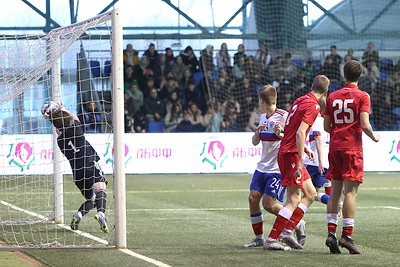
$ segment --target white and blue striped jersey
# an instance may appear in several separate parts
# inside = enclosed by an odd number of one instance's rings
[[[261,115],[259,125],[265,123],[266,125],[260,133],[260,138],[262,146],[262,155],[260,160],[257,165],[257,170],[264,173],[280,173],[280,172],[277,160],[278,151],[280,146],[281,139],[276,136],[275,131],[275,126],[276,122],[280,122],[281,127],[284,127],[288,112],[281,109],[277,109],[272,115],[268,117],[265,113]]]
[[[315,121],[310,130],[308,138],[309,140],[309,145],[314,154],[314,156],[315,160],[313,161],[307,156],[305,157],[304,164],[305,165],[319,166],[318,154],[316,145],[315,136],[321,136],[322,145],[323,161],[323,167],[327,169],[329,168],[328,156],[329,148],[329,142],[330,138],[329,133],[327,133],[324,129],[324,121],[323,117],[319,116],[318,116]]]

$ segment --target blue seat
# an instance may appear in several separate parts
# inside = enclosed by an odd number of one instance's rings
[[[338,90],[342,87],[341,86],[340,84],[332,83],[331,83],[329,87],[329,92],[333,92]]]
[[[204,73],[200,72],[196,72],[193,74],[193,78],[195,82],[196,87],[199,86],[201,79],[205,78],[204,77]]]
[[[155,122],[149,122],[149,128],[148,126],[149,132],[150,133],[162,133],[164,129],[164,124],[161,122],[157,122],[153,121]]]
[[[104,63],[104,70],[103,74],[105,77],[109,77],[111,74],[111,66],[112,68],[111,62],[110,60],[106,60]]]
[[[317,59],[313,59],[312,62],[313,67],[316,69],[322,68],[321,67],[322,65],[321,60]]]
[[[90,68],[92,75],[94,78],[101,77],[100,62],[96,60],[90,60],[89,63]]]
[[[391,59],[381,59],[379,63],[379,68],[382,69],[393,66],[393,60]]]
[[[304,61],[303,59],[292,59],[291,62],[298,67],[303,68],[305,66]]]
[[[380,74],[379,80],[380,82],[384,82],[387,78],[389,76],[389,72],[387,71],[381,71]]]

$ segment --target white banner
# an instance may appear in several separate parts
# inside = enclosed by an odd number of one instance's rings
[[[153,133],[149,134],[125,134],[125,167],[128,174],[139,174],[152,173],[156,174],[169,173],[252,173],[261,157],[261,145],[254,147],[251,142],[253,133]],[[0,167],[3,174],[51,174],[53,167],[52,159],[53,153],[51,135],[38,135],[0,135],[1,143]],[[373,142],[367,137],[364,138],[365,171],[400,171],[400,132],[380,132],[381,140],[378,144]],[[113,173],[112,135],[106,134],[88,135],[87,139],[95,148],[101,158],[100,163],[105,173],[109,174]],[[67,173],[71,173],[69,164],[64,157],[63,170]]]

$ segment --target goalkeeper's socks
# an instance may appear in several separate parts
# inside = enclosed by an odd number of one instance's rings
[[[330,197],[329,195],[322,193],[318,193],[317,197],[317,201],[321,202],[325,204],[327,204]]]
[[[97,209],[98,213],[100,211],[104,213],[106,208],[106,201],[107,193],[105,191],[101,190],[101,191],[96,192],[96,198],[95,202]]]
[[[90,200],[83,202],[82,204],[78,210],[78,212],[80,212],[82,216],[86,215],[89,211],[95,207],[95,202],[93,202]]]

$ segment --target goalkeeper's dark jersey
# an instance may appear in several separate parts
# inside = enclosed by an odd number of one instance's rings
[[[61,151],[66,157],[68,159],[74,175],[75,179],[86,177],[90,174],[91,176],[93,172],[88,172],[87,173],[88,169],[93,169],[95,163],[100,159],[97,153],[92,146],[86,139],[84,135],[84,130],[83,126],[79,121],[75,120],[70,127],[63,132],[57,139],[58,145]]]

